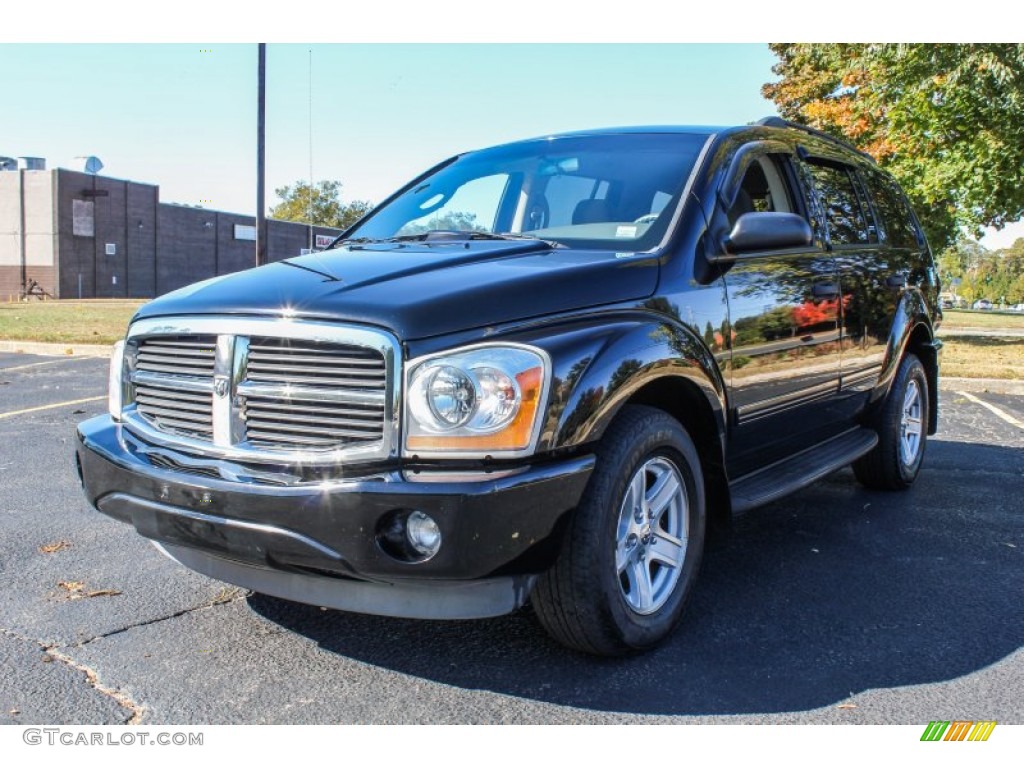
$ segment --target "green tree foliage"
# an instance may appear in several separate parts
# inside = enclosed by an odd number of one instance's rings
[[[1024,216],[1024,44],[803,44],[779,43],[769,45],[780,61],[772,69],[781,79],[763,86],[763,94],[775,102],[782,116],[845,138],[866,151],[895,176],[910,196],[936,252],[955,242],[960,231],[976,235],[983,226],[1001,227]]]
[[[1019,238],[1009,247],[991,252],[973,241],[962,240],[955,243],[940,253],[937,260],[940,274],[944,286],[971,303],[982,298],[1011,305],[1024,302],[1024,238]],[[954,280],[960,281],[957,285],[953,285]]]
[[[275,194],[283,201],[271,208],[269,214],[271,218],[329,227],[346,229],[367,213],[372,208],[372,204],[363,200],[355,200],[344,204],[340,198],[341,182],[324,180],[319,182],[314,186],[302,181],[297,182],[292,186],[286,186],[275,189]]]

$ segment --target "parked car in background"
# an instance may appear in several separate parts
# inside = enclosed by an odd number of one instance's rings
[[[612,656],[652,648],[676,626],[695,585],[709,525],[774,501],[852,463],[856,478],[869,489],[906,490],[919,476],[928,436],[937,430],[939,283],[930,248],[902,190],[869,156],[819,132],[771,118],[754,125],[600,130],[540,138],[458,155],[420,176],[358,222],[327,250],[199,283],[142,306],[111,359],[108,414],[79,424],[76,462],[89,503],[156,542],[163,553],[196,571],[264,593],[323,607],[412,618],[472,618],[505,614],[531,600],[540,623],[561,643],[584,652]]]
[[[990,300],[986,299],[980,299],[975,301],[972,308],[976,310],[990,310],[993,308],[993,304]]]

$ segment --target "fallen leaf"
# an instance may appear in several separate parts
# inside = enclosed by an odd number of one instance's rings
[[[857,704],[845,703],[844,704],[840,704],[837,708],[844,709],[853,709],[857,708]]]
[[[102,589],[88,592],[83,595],[88,598],[106,596],[114,596],[121,595],[122,591],[111,589]]]
[[[1006,542],[1004,542],[1004,545],[1009,547],[1012,548],[1016,548],[1016,545],[1012,543]]]
[[[84,414],[86,411],[82,409],[76,409],[71,413],[75,415]]]
[[[56,542],[40,546],[38,550],[42,553],[47,554],[54,553],[69,548],[71,543],[66,540],[61,540]]]
[[[62,581],[57,584],[69,593],[68,599],[77,599],[121,595],[122,591],[111,589],[104,589],[85,591],[85,586],[84,582],[74,581]]]
[[[44,655],[42,658],[42,662],[45,663],[52,663],[54,658],[48,655]]]
[[[20,714],[20,710],[16,709],[11,709],[8,713],[12,715],[16,715]]]

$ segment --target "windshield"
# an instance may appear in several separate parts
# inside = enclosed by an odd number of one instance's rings
[[[568,247],[639,251],[652,249],[662,241],[707,135],[655,133],[649,134],[620,134],[544,139],[513,144],[466,154],[415,184],[371,214],[369,218],[347,235],[346,240],[382,240],[394,238],[428,238],[431,231],[477,233],[471,237],[522,236],[554,241]]]

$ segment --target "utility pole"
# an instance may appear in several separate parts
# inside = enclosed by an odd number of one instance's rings
[[[256,262],[257,266],[267,264],[267,233],[265,209],[265,121],[266,114],[265,101],[265,90],[266,44],[261,42],[258,46],[258,107],[257,130],[257,200],[256,231],[257,235]]]

